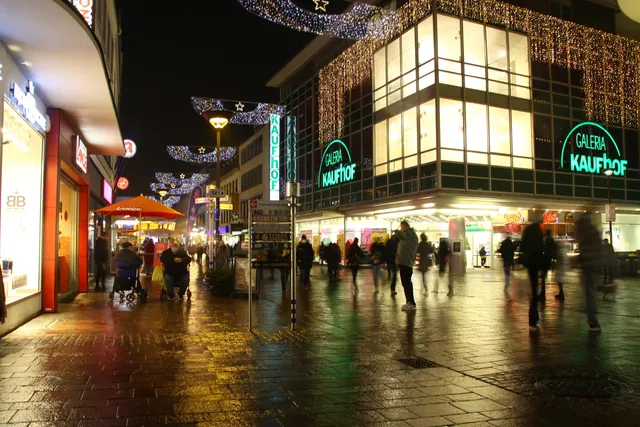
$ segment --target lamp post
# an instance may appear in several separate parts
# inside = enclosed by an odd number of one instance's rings
[[[608,169],[604,171],[604,172],[607,177],[608,185],[608,208],[607,213],[609,225],[609,235],[610,243],[613,247],[612,219],[612,210],[611,187],[611,177],[613,174],[613,169]]]
[[[206,111],[202,113],[203,117],[212,125],[216,132],[216,189],[218,195],[221,184],[221,167],[222,163],[221,158],[221,132],[229,122],[232,115],[230,112],[223,110],[221,111]],[[216,239],[215,241],[216,247],[219,243],[219,215],[220,197],[215,197],[215,207],[213,213],[213,219]],[[210,217],[209,226],[209,249],[212,250],[213,248],[211,224],[212,222]],[[212,258],[210,253],[210,263]]]

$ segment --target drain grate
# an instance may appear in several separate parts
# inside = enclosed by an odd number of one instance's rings
[[[599,398],[610,398],[633,392],[633,388],[622,382],[607,378],[598,378],[582,376],[569,376],[564,377],[545,379],[537,382],[533,385],[542,392],[548,392],[560,397]]]
[[[426,369],[440,367],[440,365],[421,357],[413,357],[405,359],[398,359],[398,361],[415,369]]]

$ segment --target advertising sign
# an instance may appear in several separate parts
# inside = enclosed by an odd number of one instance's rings
[[[125,151],[125,158],[133,158],[137,152],[137,146],[134,141],[133,141],[129,139],[125,139],[124,141]]]
[[[270,135],[269,154],[270,158],[269,165],[269,200],[279,200],[280,194],[280,116],[272,113],[270,120]]]
[[[297,120],[296,116],[287,116],[286,154],[285,165],[286,165],[287,181],[294,182],[297,180],[297,172],[296,174],[297,166]]]
[[[614,176],[625,176],[628,161],[623,159],[618,145],[610,133],[602,126],[593,122],[583,122],[574,127],[565,138],[561,154],[560,164],[561,170],[569,167],[571,171],[602,175],[608,170],[612,171]]]
[[[18,84],[14,83],[11,86],[10,90],[12,97],[11,101],[17,108],[21,115],[37,128],[42,131],[48,131],[49,123],[48,117],[41,113],[37,108],[35,96],[35,88],[33,82],[29,80],[26,92],[22,90]]]
[[[87,173],[88,167],[88,154],[87,149],[80,137],[76,135],[76,152],[75,161],[77,166],[85,173]]]
[[[93,12],[94,0],[73,0],[73,5],[83,17],[89,26],[89,27],[93,27]]]
[[[129,183],[128,179],[124,177],[120,177],[117,181],[116,186],[118,189],[123,191],[127,189],[129,187]]]
[[[354,181],[356,165],[352,160],[350,152],[344,142],[340,140],[334,140],[326,148],[321,159],[318,180],[318,184],[319,188],[326,188]]]
[[[187,219],[187,223],[186,230],[192,230],[196,223],[198,210],[198,205],[195,200],[202,196],[202,189],[200,186],[196,186],[191,193],[188,210]],[[186,239],[185,246],[189,248],[190,233],[186,233]]]
[[[113,203],[113,190],[111,186],[109,184],[107,180],[103,179],[102,192],[102,196],[104,200],[111,204]]]

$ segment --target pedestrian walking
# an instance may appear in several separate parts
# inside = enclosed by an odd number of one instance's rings
[[[582,284],[585,292],[587,317],[590,330],[596,332],[601,330],[597,315],[595,296],[596,290],[596,276],[602,265],[603,252],[602,243],[600,239],[600,234],[596,229],[591,222],[590,217],[584,216],[578,220],[576,231],[576,239],[578,243],[580,251],[579,259],[582,271]]]
[[[197,260],[198,263],[200,264],[202,261],[205,250],[204,246],[202,244],[198,244],[196,248]]]
[[[352,272],[353,283],[355,293],[359,292],[359,288],[357,282],[357,275],[359,268],[361,262],[364,256],[359,244],[359,239],[355,238],[352,244],[350,245],[347,259]]]
[[[406,299],[406,303],[402,308],[403,311],[411,311],[416,310],[416,306],[413,289],[412,279],[413,269],[418,248],[418,238],[416,233],[409,225],[407,221],[400,222],[400,229],[395,232],[398,242],[398,248],[396,258],[396,263],[400,272],[401,281],[404,291]]]
[[[529,311],[529,323],[530,329],[534,330],[538,329],[539,316],[537,308],[537,297],[538,279],[544,263],[544,244],[542,230],[542,225],[541,221],[537,221],[525,228],[520,247],[520,256],[522,264],[527,268],[529,275],[531,290],[531,297]]]
[[[478,253],[480,257],[481,261],[481,267],[485,267],[486,262],[487,260],[486,255],[487,257],[487,252],[484,246],[481,246],[481,248]]]
[[[614,273],[616,257],[615,256],[615,251],[608,239],[603,239],[603,251],[604,271],[603,284],[613,284],[614,280]]]
[[[383,261],[384,257],[384,245],[381,237],[372,244],[370,249],[371,257],[372,268],[375,292],[379,292],[379,283],[381,272],[381,265]]]
[[[290,272],[290,267],[287,265],[290,261],[290,251],[286,250],[279,249],[276,253],[276,259],[280,264],[279,270],[280,274],[281,287],[283,292],[287,291],[286,290],[286,285],[288,284]]]
[[[307,241],[306,235],[302,235],[299,243],[297,249],[297,258],[299,270],[300,270],[301,280],[304,286],[307,287],[310,285],[310,270],[311,270],[314,257],[314,251],[312,245]]]
[[[109,235],[105,231],[96,239],[94,248],[95,272],[95,292],[106,291],[106,278],[108,273],[109,248],[108,239]]]
[[[557,246],[555,269],[555,276],[558,288],[559,293],[555,295],[555,299],[562,301],[565,299],[563,287],[569,266],[568,251],[568,245],[563,243],[562,243]]]
[[[439,290],[439,284],[444,278],[450,252],[449,244],[447,238],[441,238],[437,254],[439,270],[439,276],[435,288],[433,292],[437,294]],[[448,296],[453,296],[453,283],[450,277],[448,287],[449,289]]]
[[[340,262],[342,258],[342,254],[339,246],[335,242],[331,242],[325,250],[325,258],[327,263],[328,269],[329,283],[337,283],[338,279],[338,271]]]
[[[505,296],[509,295],[510,282],[511,276],[511,272],[513,268],[514,264],[515,249],[515,245],[508,235],[507,238],[502,242],[498,251],[501,255],[503,262],[503,266],[505,278],[504,291]]]
[[[420,236],[420,242],[418,245],[418,254],[420,255],[419,264],[419,269],[422,275],[423,291],[423,295],[427,296],[428,290],[427,277],[427,273],[431,265],[431,255],[433,252],[433,247],[430,242],[427,241],[427,237],[423,232]]]
[[[396,258],[398,247],[398,238],[393,234],[385,246],[385,262],[387,266],[388,273],[388,277],[391,281],[390,285],[391,295],[393,296],[397,294],[396,290],[397,272]]]
[[[548,272],[553,266],[556,258],[557,248],[557,244],[555,240],[552,235],[551,230],[547,230],[545,234],[543,249],[544,254],[542,266],[541,277],[541,289],[539,297],[539,301],[546,301],[546,280]]]
[[[144,271],[147,276],[151,276],[153,272],[154,267],[155,249],[155,245],[152,239],[148,239],[148,240],[144,246],[143,245],[145,254],[144,257]]]

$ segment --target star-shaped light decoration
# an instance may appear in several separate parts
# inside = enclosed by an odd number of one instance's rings
[[[200,147],[198,151],[199,151],[200,154],[204,154],[206,152],[206,148],[204,147]]]
[[[320,10],[324,12],[327,12],[326,7],[328,6],[329,2],[328,0],[313,0],[315,4],[315,11]]]
[[[184,180],[186,176],[183,172],[180,176],[180,178]]]
[[[245,106],[240,100],[235,106],[237,110],[237,112],[243,112]]]
[[[171,184],[171,188],[174,189],[176,188],[176,185],[175,184]]]

